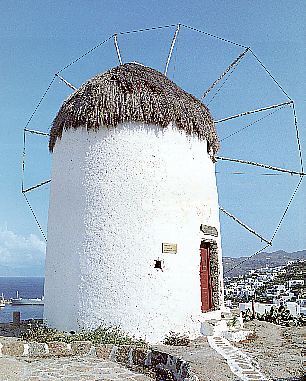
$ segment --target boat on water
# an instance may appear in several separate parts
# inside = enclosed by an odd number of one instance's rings
[[[17,290],[16,298],[12,298],[11,301],[12,305],[44,305],[44,298],[23,298],[19,297],[19,294]]]
[[[0,299],[0,308],[3,307],[5,307],[5,302],[3,292]]]

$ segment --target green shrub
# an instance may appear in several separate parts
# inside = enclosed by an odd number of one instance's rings
[[[289,310],[285,307],[281,305],[281,306],[277,308],[272,306],[270,310],[265,312],[262,314],[257,313],[256,318],[260,321],[265,321],[279,325],[292,326],[306,326],[306,318],[303,316],[296,317],[292,316]],[[252,315],[249,309],[242,313],[244,323],[245,322],[252,320]]]
[[[170,331],[168,335],[167,334],[163,342],[165,345],[178,346],[186,346],[190,344],[190,339],[187,335],[183,334],[176,333],[172,331]]]
[[[238,325],[239,321],[238,317],[235,315],[231,318],[232,319],[228,321],[227,324],[228,327],[234,327]]]
[[[48,327],[43,324],[31,323],[26,331],[21,334],[21,339],[27,341],[43,342],[58,341],[69,343],[76,341],[90,341],[94,344],[104,344],[127,345],[133,345],[143,347],[148,347],[147,343],[141,339],[137,339],[124,333],[119,327],[110,327],[102,325],[95,329],[90,331],[82,330],[76,333],[68,333],[59,331],[53,328]]]

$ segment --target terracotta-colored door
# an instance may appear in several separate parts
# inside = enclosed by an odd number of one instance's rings
[[[210,268],[210,247],[209,243],[202,242],[200,248],[200,254],[201,258],[200,263],[200,276],[201,298],[201,308],[202,312],[206,312],[212,309],[213,305],[212,304],[212,291],[211,287]]]

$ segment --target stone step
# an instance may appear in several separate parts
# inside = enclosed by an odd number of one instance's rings
[[[232,345],[228,340],[223,337],[219,336],[208,336],[208,342],[212,348],[218,352],[227,362],[232,372],[237,376],[243,381],[253,381],[257,380],[262,381],[268,381],[267,377],[264,376],[257,365],[254,360],[249,357],[240,350]]]

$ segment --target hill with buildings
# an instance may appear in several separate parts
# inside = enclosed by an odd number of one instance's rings
[[[306,259],[306,250],[298,251],[290,253],[282,250],[270,253],[263,252],[255,255],[249,259],[246,257],[233,258],[229,257],[223,257],[224,276],[230,278],[246,274],[251,270],[254,270],[266,267],[270,267],[270,268],[287,265],[287,263],[291,261],[304,260]],[[234,266],[235,268],[231,270]]]

